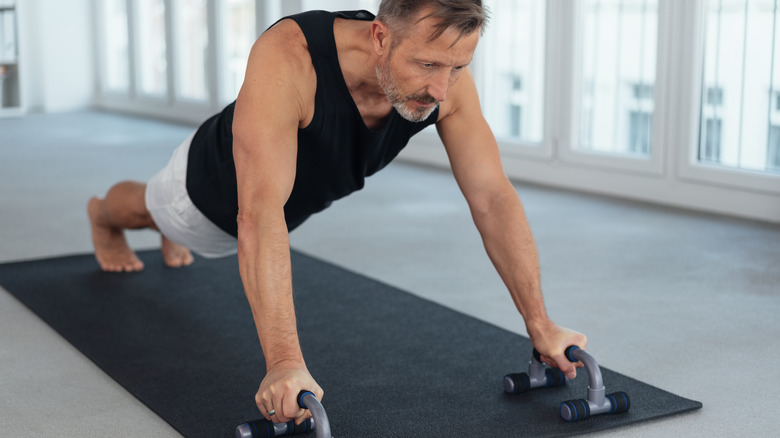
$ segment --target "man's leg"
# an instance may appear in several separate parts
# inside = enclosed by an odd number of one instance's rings
[[[139,229],[148,228],[157,229],[151,216],[146,208],[145,199],[146,184],[128,181],[116,184],[109,190],[104,199],[94,197],[89,201],[87,209],[91,225],[93,242],[97,260],[103,270],[115,272],[129,272],[142,270],[144,265],[127,243],[124,233],[124,229]],[[188,265],[194,261],[189,249],[167,239],[163,235],[162,240],[162,255],[167,266],[176,267]]]

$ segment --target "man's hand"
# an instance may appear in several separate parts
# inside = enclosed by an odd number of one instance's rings
[[[576,345],[585,350],[587,345],[587,339],[585,335],[577,332],[557,325],[549,320],[536,326],[528,327],[529,336],[533,345],[540,354],[542,361],[553,367],[559,368],[570,380],[576,377],[576,368],[585,366],[580,362],[572,363],[566,358],[564,353],[566,348],[571,345]]]
[[[290,361],[277,364],[268,370],[255,397],[256,405],[265,418],[276,423],[285,423],[292,420],[299,424],[311,417],[311,413],[298,405],[297,398],[301,390],[309,390],[321,401],[324,394],[322,389],[314,380],[304,364]],[[268,412],[274,413],[269,417]]]

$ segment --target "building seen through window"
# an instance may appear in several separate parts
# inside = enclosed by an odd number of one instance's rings
[[[706,34],[703,65],[698,158],[700,162],[728,167],[759,171],[780,172],[780,35],[778,5],[776,0],[709,0],[706,18]]]
[[[579,132],[577,149],[605,153],[646,156],[651,152],[652,115],[654,110],[654,98],[653,93],[655,80],[658,9],[657,0],[582,0],[581,5],[581,29],[580,63],[581,73],[579,83]]]
[[[519,141],[531,146],[539,144],[543,139],[544,116],[545,60],[545,28],[546,2],[535,0],[489,0],[484,2],[491,12],[491,18],[486,32],[479,46],[478,58],[481,67],[476,75],[482,86],[481,100],[486,119],[497,137]]]

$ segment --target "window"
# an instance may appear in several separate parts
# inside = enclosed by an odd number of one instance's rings
[[[176,78],[176,88],[178,96],[186,99],[199,100],[204,100],[208,97],[206,75],[208,70],[206,62],[209,39],[208,26],[206,20],[207,15],[206,0],[174,0],[174,7],[176,58],[175,62]]]
[[[258,36],[258,29],[263,29],[279,18],[282,10],[293,14],[292,7],[301,3],[292,1],[224,0],[93,0],[98,12],[95,17],[98,33],[97,51],[99,90],[96,103],[103,108],[160,116],[196,123],[214,114],[236,98],[242,83],[251,46]]]
[[[164,97],[167,90],[167,51],[165,15],[165,0],[138,0],[136,4],[137,8],[136,20],[137,22],[138,54],[139,90],[144,94]]]
[[[650,112],[632,110],[629,114],[629,136],[627,144],[627,152],[634,154],[644,155],[648,155],[650,151],[651,130],[652,122],[652,116]]]
[[[104,73],[106,88],[112,91],[129,91],[129,56],[128,33],[128,21],[127,2],[123,0],[106,0],[103,4],[102,12],[103,24],[111,32],[106,32],[103,41],[103,56],[106,60]]]
[[[380,1],[381,0],[331,0],[326,3],[320,0],[302,0],[301,10],[308,10],[325,9],[334,11],[363,9],[376,14]]]
[[[699,161],[705,163],[714,163],[716,164],[721,162],[721,143],[722,131],[721,108],[723,101],[723,89],[720,87],[707,87],[702,112],[704,119],[700,135],[700,144],[698,156]]]
[[[718,107],[722,105],[723,99],[723,92],[722,88],[718,87],[708,87],[706,94],[706,105],[712,107]]]
[[[709,163],[719,163],[721,160],[721,140],[722,122],[719,118],[707,118],[705,122],[703,134],[704,141],[703,148],[700,148],[699,153],[699,161]]]
[[[628,155],[649,155],[651,151],[651,134],[653,106],[653,85],[655,81],[657,28],[657,0],[583,0],[581,20],[582,25],[580,119],[577,149],[582,150]]]
[[[222,65],[225,69],[220,86],[224,104],[236,98],[243,82],[249,54],[252,46],[258,35],[256,23],[256,9],[254,0],[227,0],[222,3],[223,9],[222,15],[223,21],[221,28],[229,30],[225,36],[226,40],[224,45]]]
[[[767,170],[780,171],[780,125],[770,126],[768,146],[767,157]]]
[[[780,83],[780,47],[773,39],[779,33],[775,0],[711,0],[707,8],[702,90],[703,97],[700,112],[699,160],[724,167],[757,171],[777,172],[776,152],[777,134],[776,129],[780,122],[777,112],[780,102],[777,90]]]
[[[650,150],[652,123],[653,101],[653,87],[646,84],[639,83],[631,85],[632,92],[630,93],[631,99],[629,103],[629,129],[626,153],[649,156]]]
[[[546,1],[526,0],[511,1],[489,0],[485,2],[492,13],[488,30],[480,44],[480,54],[484,59],[478,80],[483,84],[482,105],[485,116],[497,137],[518,141],[530,146],[539,145],[543,139],[544,117],[545,18],[546,12]]]

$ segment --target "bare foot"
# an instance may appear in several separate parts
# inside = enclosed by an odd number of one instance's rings
[[[168,239],[163,236],[161,248],[163,259],[166,265],[166,266],[176,268],[190,265],[195,261],[189,249]]]
[[[132,250],[127,243],[123,230],[120,228],[114,228],[106,225],[101,215],[102,205],[103,200],[94,196],[88,203],[87,210],[91,226],[93,243],[95,250],[95,255],[99,264],[104,271],[115,272],[128,272],[141,271],[144,267],[143,263]]]

